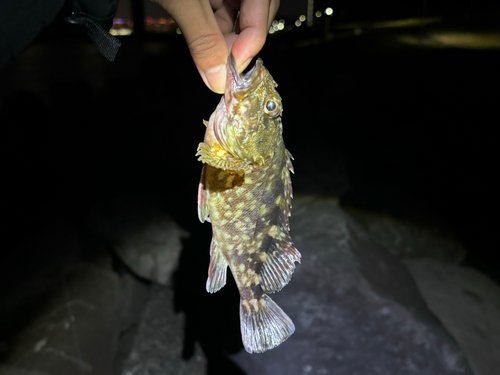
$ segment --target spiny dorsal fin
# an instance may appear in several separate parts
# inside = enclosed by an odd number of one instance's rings
[[[213,239],[212,240],[210,250],[211,256],[207,282],[206,287],[207,292],[212,293],[219,291],[226,283],[227,271],[228,264],[222,253],[218,248]]]
[[[245,300],[240,298],[240,323],[243,343],[246,351],[250,353],[261,353],[271,349],[281,344],[294,333],[295,327],[292,321],[274,301],[264,293],[259,299]]]

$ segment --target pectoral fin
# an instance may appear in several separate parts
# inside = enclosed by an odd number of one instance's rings
[[[198,194],[198,215],[199,219],[202,223],[206,221],[211,222],[209,215],[209,207],[208,203],[209,197],[209,191],[204,188],[206,183],[205,179],[206,175],[205,168],[205,164],[202,169],[202,172],[199,185]]]
[[[210,165],[217,168],[225,170],[236,170],[234,171],[242,170],[248,167],[248,163],[240,159],[236,158],[223,149],[221,147],[215,151],[210,148],[210,146],[203,142],[199,144],[196,156],[199,156],[198,160],[202,162]]]
[[[210,251],[211,256],[207,282],[206,287],[207,292],[214,293],[218,291],[226,284],[227,270],[228,264],[220,249],[218,249],[215,243],[214,239],[212,239]]]

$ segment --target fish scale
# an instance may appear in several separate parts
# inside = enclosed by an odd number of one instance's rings
[[[213,293],[225,286],[228,266],[233,275],[240,293],[240,321],[243,344],[248,353],[261,353],[273,348],[285,341],[295,330],[293,322],[267,294],[279,291],[290,281],[295,268],[295,262],[300,262],[301,255],[294,246],[289,233],[289,221],[292,193],[290,174],[293,170],[290,153],[286,150],[282,136],[281,112],[282,108],[281,99],[276,91],[276,84],[259,58],[249,73],[239,76],[234,59],[231,54],[228,59],[228,73],[226,91],[210,120],[204,123],[207,127],[204,140],[198,147],[199,160],[204,162],[198,194],[198,214],[201,222],[211,221],[213,234],[210,250],[211,257],[206,291]]]

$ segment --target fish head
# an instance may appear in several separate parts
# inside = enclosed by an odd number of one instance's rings
[[[263,65],[262,59],[258,59],[253,67],[246,73],[239,75],[234,58],[232,54],[228,57],[227,68],[227,77],[225,93],[215,113],[214,131],[217,139],[224,149],[234,156],[254,165],[263,165],[267,159],[273,156],[275,148],[281,137],[282,132],[281,115],[283,110],[281,98],[276,90],[277,85],[267,69]]]

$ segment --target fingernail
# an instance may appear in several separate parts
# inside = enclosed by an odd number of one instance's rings
[[[220,94],[224,93],[225,88],[224,84],[226,77],[226,68],[225,64],[223,64],[210,69],[205,72],[200,72],[202,78],[207,86],[213,91]]]

